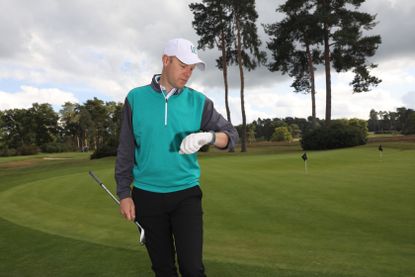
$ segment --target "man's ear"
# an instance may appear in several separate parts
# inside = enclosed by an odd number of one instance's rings
[[[166,56],[168,55],[164,55],[163,54],[162,59],[163,66],[167,66],[170,60],[170,57]]]

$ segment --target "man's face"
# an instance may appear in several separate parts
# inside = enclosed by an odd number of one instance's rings
[[[171,86],[172,88],[176,88],[180,89],[183,88],[190,78],[194,69],[196,65],[189,65],[182,63],[178,58],[174,57],[163,56],[163,61],[165,68],[166,77],[168,82]]]

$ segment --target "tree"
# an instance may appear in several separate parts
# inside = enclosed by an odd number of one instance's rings
[[[118,141],[121,127],[122,109],[123,105],[122,103],[118,103],[111,101],[112,102],[107,102],[105,103],[105,107],[107,111],[107,116],[105,125],[106,131],[106,133],[104,137],[104,144],[109,145],[116,148],[118,145]]]
[[[4,124],[4,119],[3,121],[4,112],[2,111],[0,111],[0,151],[5,148],[5,136],[6,134],[5,135]]]
[[[382,132],[394,132],[398,131],[403,134],[407,134],[412,133],[413,127],[411,124],[413,123],[412,118],[415,110],[405,108],[405,107],[396,108],[396,112],[380,111],[378,112],[373,109],[370,112],[370,117],[368,123],[369,131]]]
[[[391,131],[396,131],[396,127],[398,118],[398,114],[395,112],[389,112],[390,128]]]
[[[407,109],[404,107],[399,107],[401,108],[397,108],[397,112],[399,120],[398,121],[398,130],[402,132],[404,132],[407,126],[407,123],[409,116],[413,111],[412,109]]]
[[[38,147],[58,140],[60,129],[58,125],[58,115],[55,113],[50,104],[43,104],[33,103],[31,108],[27,109],[13,109],[2,112],[1,120],[1,144],[3,149],[14,149],[16,154],[34,154],[38,152]]]
[[[254,124],[248,124],[247,128],[248,130],[247,134],[248,136],[248,143],[251,144],[255,142],[256,141],[255,134],[256,125]]]
[[[221,51],[221,55],[217,60],[217,66],[223,73],[225,93],[225,104],[228,122],[231,122],[231,118],[228,99],[228,65],[229,61],[227,52],[232,45],[231,24],[229,17],[229,5],[228,1],[220,0],[203,0],[202,3],[192,3],[188,6],[193,13],[194,17],[192,25],[196,32],[200,37],[198,44],[198,49],[205,49],[207,46],[210,50],[215,47]]]
[[[369,70],[375,68],[376,64],[367,64],[367,58],[374,55],[381,41],[380,35],[368,36],[364,36],[362,30],[371,30],[376,25],[375,16],[365,13],[356,11],[365,0],[340,0],[336,1],[322,0],[303,0],[302,2],[312,5],[315,10],[314,14],[318,19],[323,31],[324,59],[326,78],[326,123],[330,123],[331,117],[331,63],[333,60],[333,67],[338,72],[343,72],[351,70],[356,74],[353,81],[349,84],[353,86],[353,91],[358,93],[369,91],[371,86],[375,86],[382,81],[376,77],[370,75]]]
[[[110,102],[105,103],[101,100],[95,98],[91,100],[87,100],[83,105],[68,102],[63,105],[60,112],[61,116],[61,120],[64,128],[64,134],[71,140],[73,145],[79,149],[87,149],[91,148],[95,150],[101,147],[106,146],[114,148],[118,145],[118,139],[120,131],[122,108],[122,103]]]
[[[88,128],[88,133],[90,141],[90,146],[91,144],[93,149],[97,149],[99,147],[104,144],[104,139],[106,132],[106,118],[108,117],[108,113],[103,101],[95,97],[91,100],[87,100],[84,106],[85,111],[83,111],[85,117],[85,121],[89,123],[88,125],[93,128]],[[89,118],[87,117],[89,113]],[[86,110],[88,113],[87,115]]]
[[[296,76],[293,86],[303,90],[313,90],[313,63],[321,61],[317,57],[319,51],[315,49],[310,50],[310,46],[322,43],[324,48],[322,59],[324,63],[326,82],[326,124],[331,121],[331,66],[338,72],[345,72],[351,70],[356,74],[351,83],[354,92],[358,93],[370,90],[371,86],[375,86],[382,81],[370,74],[369,70],[375,68],[376,64],[367,64],[367,58],[373,56],[381,41],[380,35],[364,36],[362,30],[369,31],[376,25],[374,16],[357,10],[365,0],[339,0],[335,1],[323,0],[287,0],[285,4],[280,6],[279,11],[286,13],[288,17],[279,23],[268,26],[267,32],[275,37],[270,44],[270,50],[277,49],[276,60],[270,67],[285,72],[289,72],[290,76]],[[297,50],[300,44],[302,49]]]
[[[35,135],[34,145],[41,146],[47,143],[53,142],[57,141],[60,130],[58,125],[59,115],[55,112],[50,104],[46,103],[41,104],[33,103],[31,108],[27,111],[31,118],[32,124],[31,126]]]
[[[273,60],[268,65],[269,71],[280,71],[284,74],[288,73],[289,77],[295,77],[291,86],[295,89],[295,92],[303,92],[311,94],[312,111],[312,120],[314,125],[316,124],[315,85],[315,80],[314,73],[315,69],[314,65],[321,62],[319,46],[322,42],[322,31],[318,24],[317,18],[310,13],[312,7],[311,3],[304,1],[299,1],[289,0],[284,4],[279,6],[277,12],[285,13],[288,16],[280,22],[272,24],[264,25],[265,32],[270,36],[270,40],[267,44],[267,48],[271,50]]]
[[[256,22],[258,15],[255,9],[255,0],[230,0],[230,13],[229,15],[232,22],[232,26],[233,32],[236,38],[235,41],[235,50],[231,51],[231,50],[228,51],[231,64],[235,63],[239,66],[240,82],[240,93],[242,118],[241,141],[241,152],[247,152],[246,140],[247,138],[246,117],[244,94],[244,86],[245,82],[244,77],[244,68],[250,71],[256,68],[261,63],[265,61],[265,53],[260,51],[259,48],[261,42],[258,37],[257,32]]]
[[[79,125],[78,129],[80,141],[80,148],[82,151],[88,149],[90,149],[91,144],[92,145],[94,146],[93,141],[94,143],[95,133],[95,124],[91,115],[87,108],[83,105],[79,105],[77,108],[77,120]]]
[[[79,112],[79,104],[69,102],[65,102],[62,106],[62,108],[59,113],[60,113],[60,119],[63,129],[63,138],[64,140],[68,139],[74,149],[81,149],[80,129],[79,120],[80,119]]]
[[[255,124],[256,138],[263,140],[270,140],[271,137],[273,132],[273,128],[271,126],[271,120],[269,119],[263,119],[259,118],[251,124]]]
[[[2,122],[3,144],[5,148],[13,149],[17,149],[22,147],[25,145],[31,145],[35,144],[36,138],[36,134],[32,125],[32,119],[30,113],[25,109],[12,109],[3,111]]]
[[[288,129],[293,138],[299,138],[301,134],[301,131],[298,125],[294,123],[288,125]]]
[[[403,134],[407,135],[410,134],[415,134],[415,113],[413,110],[409,115],[407,119],[406,126],[406,127],[403,132]]]
[[[387,111],[379,111],[378,114],[380,121],[380,125],[379,132],[383,133],[386,130],[384,129],[385,123],[385,118],[387,115]]]
[[[368,125],[369,131],[372,131],[377,132],[379,129],[379,122],[378,113],[373,109],[370,110]]]

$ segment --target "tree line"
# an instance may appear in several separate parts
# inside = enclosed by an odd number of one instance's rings
[[[121,123],[122,103],[110,102],[105,102],[96,98],[91,99],[82,104],[67,102],[62,106],[60,112],[55,112],[50,104],[44,103],[42,104],[34,103],[31,108],[25,109],[12,109],[0,111],[0,156],[6,156],[35,154],[40,151],[46,152],[87,151],[89,150],[96,151],[100,149],[106,149],[114,155],[117,146]]]
[[[247,137],[248,143],[263,141],[290,141],[297,138],[302,138],[307,134],[313,134],[316,129],[326,126],[325,120],[310,117],[306,119],[294,117],[276,118],[267,118],[263,119],[259,118],[251,123],[247,124]],[[377,134],[399,134],[406,135],[415,134],[415,110],[401,107],[393,111],[377,111],[372,108],[369,114],[369,120],[363,120],[354,118],[350,119],[342,119],[332,120],[332,123],[342,127],[349,125],[359,126],[366,131],[365,137],[368,131]],[[239,134],[241,134],[242,125],[236,126]]]
[[[322,0],[288,0],[276,9],[276,13],[282,13],[285,17],[280,21],[270,24],[262,25],[269,38],[265,45],[271,54],[270,58],[266,58],[266,53],[258,48],[263,43],[258,39],[256,22],[258,17],[255,7],[255,0],[204,0],[200,3],[191,3],[189,7],[194,16],[192,25],[199,37],[198,44],[198,49],[215,48],[220,51],[216,66],[223,72],[226,111],[228,120],[232,121],[228,101],[228,67],[232,65],[238,65],[240,80],[240,96],[242,117],[241,136],[241,152],[247,151],[246,144],[248,131],[246,120],[244,93],[245,82],[244,70],[254,70],[257,66],[264,65],[272,72],[278,71],[283,74],[287,74],[294,79],[292,86],[295,92],[311,93],[312,102],[312,121],[316,124],[315,83],[315,73],[317,65],[323,65],[325,74],[326,110],[324,123],[329,124],[331,120],[331,100],[332,96],[331,85],[331,72],[332,68],[338,72],[354,71],[354,78],[350,83],[355,93],[365,92],[382,81],[369,73],[376,65],[366,60],[374,55],[381,41],[381,37],[377,35],[368,35],[368,31],[374,28],[376,16],[357,10],[365,0],[340,0],[336,1]]]
[[[11,109],[0,111],[0,156],[7,156],[35,154],[39,152],[93,151],[92,157],[115,155],[119,140],[123,103],[105,102],[94,97],[82,104],[67,102],[62,106],[59,112],[55,112],[50,104],[45,103],[41,104],[33,103],[31,108],[25,109]],[[284,118],[268,118],[255,120],[247,125],[247,143],[262,141],[289,141],[311,133],[316,127],[325,125],[325,120],[309,118],[286,117]],[[386,112],[371,110],[367,121],[355,119],[345,120],[336,120],[351,125],[359,125],[366,130],[368,126],[369,131],[378,133],[397,132],[404,134],[415,134],[415,111],[402,107],[393,112]],[[240,136],[242,135],[242,124],[236,127]]]
[[[408,109],[404,107],[396,108],[396,111],[377,111],[373,109],[370,112],[368,123],[368,127],[369,131],[377,133],[390,133],[415,134],[415,111],[412,109]]]

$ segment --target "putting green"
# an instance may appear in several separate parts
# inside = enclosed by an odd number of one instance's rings
[[[135,249],[138,242],[132,234],[137,231],[135,225],[130,224],[120,217],[117,207],[110,198],[106,199],[100,187],[93,183],[86,173],[74,174],[48,178],[47,180],[36,181],[17,186],[3,192],[0,196],[0,216],[16,224],[48,233],[110,246]],[[106,175],[103,171],[98,171],[97,174]]]
[[[251,149],[249,154],[212,154],[201,155],[202,183],[205,219],[205,260],[211,276],[308,276],[414,276],[413,258],[415,251],[415,236],[413,230],[415,226],[415,189],[413,185],[415,178],[415,150],[412,144],[399,145],[395,143],[385,150],[381,159],[375,145],[331,151],[309,152],[308,171],[306,175],[300,151],[282,151],[272,148],[268,151]],[[115,204],[90,177],[87,172],[91,168],[113,192],[113,159],[93,161],[78,157],[77,161],[63,160],[43,160],[36,163],[37,168],[9,168],[0,172],[3,181],[0,192],[0,216],[3,220],[7,236],[12,236],[14,228],[25,237],[31,232],[43,240],[60,237],[69,245],[85,243],[84,247],[105,251],[98,246],[107,247],[106,253],[120,249],[145,256],[145,248],[137,246],[138,238],[136,226],[122,219]],[[41,255],[48,256],[49,252],[45,250]],[[13,263],[10,259],[10,269]]]

